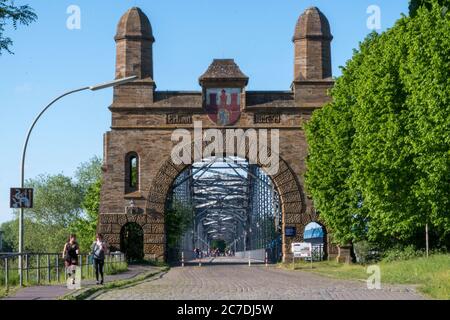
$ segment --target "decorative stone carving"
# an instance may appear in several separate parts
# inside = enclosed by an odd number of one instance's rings
[[[180,114],[172,113],[166,115],[166,124],[192,124],[192,115],[186,114]]]
[[[254,116],[254,123],[257,124],[278,124],[281,122],[281,118],[280,114],[255,113]]]

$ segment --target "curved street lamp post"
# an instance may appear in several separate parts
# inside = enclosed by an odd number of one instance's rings
[[[30,136],[33,129],[37,122],[44,113],[56,102],[62,98],[71,94],[87,90],[95,91],[112,87],[128,83],[137,79],[137,76],[132,76],[96,85],[84,87],[77,89],[69,91],[59,96],[47,105],[37,116],[34,120],[27,133],[22,153],[21,168],[21,189],[25,188],[24,187],[24,173],[26,152]],[[19,278],[20,286],[23,286],[23,261],[24,233],[23,221],[24,217],[24,209],[22,205],[20,206],[19,223],[19,267],[18,265],[19,273]]]

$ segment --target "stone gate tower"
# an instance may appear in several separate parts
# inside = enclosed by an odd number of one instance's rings
[[[307,144],[302,124],[309,120],[313,111],[329,101],[328,90],[333,86],[330,45],[332,38],[327,18],[316,8],[309,8],[299,17],[293,39],[295,50],[294,75],[291,90],[283,91],[250,91],[245,88],[249,80],[232,59],[215,59],[206,72],[199,70],[201,90],[185,92],[175,91],[157,92],[153,70],[153,45],[155,41],[149,18],[138,8],[132,8],[120,19],[115,39],[117,47],[116,78],[134,75],[139,76],[136,81],[115,88],[111,107],[112,121],[111,130],[104,135],[104,151],[103,180],[98,229],[113,248],[121,249],[124,232],[130,232],[127,226],[131,225],[140,230],[142,253],[149,258],[164,259],[166,251],[166,237],[165,220],[166,200],[174,180],[188,165],[176,165],[171,158],[171,151],[174,144],[171,139],[172,132],[179,127],[192,133],[194,121],[201,121],[204,129],[215,128],[256,129],[278,129],[280,138],[280,167],[278,172],[270,175],[281,199],[283,232],[282,237],[283,257],[288,258],[290,254],[290,244],[294,241],[302,241],[304,228],[311,221],[322,222],[313,207],[312,200],[304,193],[304,176],[306,169]],[[233,111],[235,116],[230,123],[216,121],[208,113],[205,94],[209,90],[222,90],[231,87],[238,109]],[[297,233],[292,236],[284,234],[285,227],[296,227]],[[328,256],[335,254],[334,246],[328,243]],[[236,154],[246,158],[248,154]]]

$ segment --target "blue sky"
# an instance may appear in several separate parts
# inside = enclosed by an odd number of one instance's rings
[[[95,0],[39,0],[29,1],[17,0],[16,4],[31,3],[39,17],[38,21],[30,26],[8,31],[14,42],[14,55],[3,54],[0,59],[0,223],[12,218],[9,202],[9,187],[19,186],[19,166],[22,145],[27,128],[38,111],[53,98],[66,90],[110,80],[114,77],[115,55],[114,36],[118,20],[129,7],[138,6],[149,16],[156,40],[154,47],[154,77],[159,90],[199,90],[198,79],[214,58],[234,58],[241,68],[250,77],[249,90],[288,90],[293,76],[293,45],[291,40],[298,16],[310,5],[318,6],[329,19],[334,37],[332,45],[333,70],[335,77],[339,75],[339,67],[351,58],[353,48],[370,32],[366,25],[369,14],[365,13],[371,4],[381,8],[381,26],[383,30],[392,26],[402,13],[407,13],[408,0],[295,0],[231,0],[223,1],[201,0],[125,0],[117,1]],[[79,164],[95,155],[102,156],[102,135],[110,127],[110,114],[107,108],[112,100],[112,89],[99,92],[85,92],[70,96],[54,105],[38,124],[31,138],[27,156],[26,179],[43,173],[72,175]],[[81,8],[81,30],[70,30],[66,27],[67,9],[72,4]]]

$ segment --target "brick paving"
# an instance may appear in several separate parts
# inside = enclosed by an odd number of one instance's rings
[[[96,299],[107,300],[117,299],[122,300],[151,300],[155,299],[170,300],[190,299],[247,300],[279,299],[294,300],[400,300],[425,299],[410,286],[401,286],[383,285],[380,290],[368,290],[365,282],[359,281],[337,280],[303,271],[284,270],[273,266],[266,267],[260,264],[254,264],[250,267],[245,264],[227,264],[225,259],[218,258],[209,263],[203,263],[201,267],[191,264],[184,267],[175,267],[161,277],[154,280],[149,280],[131,287],[109,291],[96,297]]]

